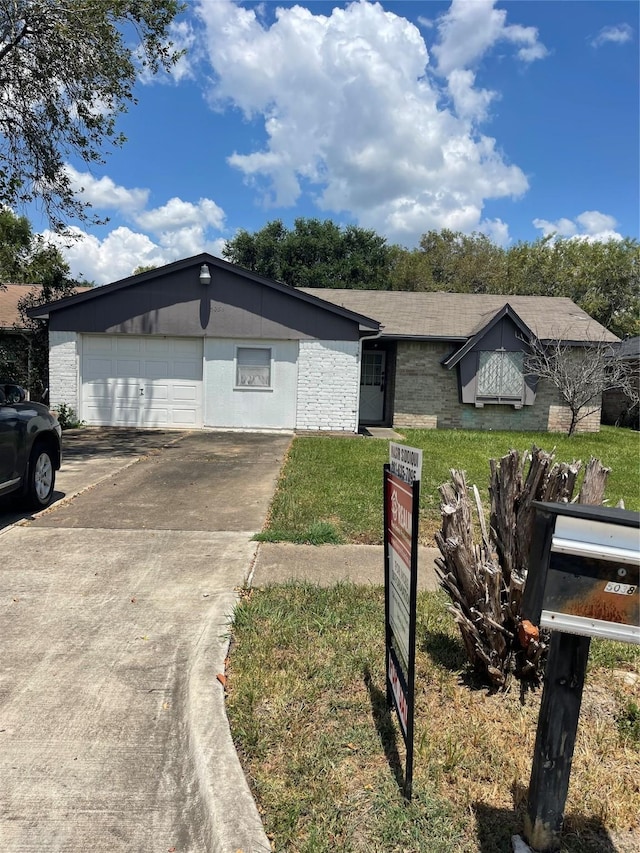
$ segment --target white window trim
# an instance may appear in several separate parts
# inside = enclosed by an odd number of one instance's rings
[[[275,367],[273,353],[273,347],[269,345],[265,345],[249,343],[244,343],[235,345],[233,373],[234,383],[233,391],[252,392],[274,392]],[[257,349],[269,351],[270,386],[246,385],[237,385],[238,371],[238,351],[242,349]]]

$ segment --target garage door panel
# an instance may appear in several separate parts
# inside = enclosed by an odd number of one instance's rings
[[[175,360],[173,366],[173,374],[174,378],[189,380],[195,380],[202,377],[202,360]]]
[[[197,360],[201,360],[202,356],[202,348],[201,341],[197,340],[181,339],[175,339],[174,352],[176,358],[191,358]]]
[[[202,340],[123,336],[116,336],[84,336],[82,367],[82,417],[88,424],[160,427],[197,427],[202,425]]]
[[[197,399],[197,389],[190,385],[183,385],[173,384],[173,397],[174,401],[179,402],[190,401],[195,403]]]
[[[106,358],[102,359],[93,357],[89,358],[85,356],[84,363],[84,374],[85,381],[91,379],[106,379],[114,375],[114,368],[110,359]]]
[[[101,337],[85,337],[84,350],[85,356],[91,355],[93,354],[102,356],[116,352],[116,344],[112,337],[108,336],[103,336]]]
[[[139,360],[125,359],[118,358],[115,362],[113,369],[114,371],[113,378],[128,377],[137,378],[142,375],[142,365]]]
[[[154,402],[159,401],[167,402],[170,398],[170,391],[166,384],[154,383],[145,383],[144,388],[145,405],[149,405]]]
[[[120,336],[116,338],[116,347],[118,354],[123,356],[132,355],[134,356],[139,355],[143,352],[143,342],[141,338],[129,336]]]
[[[171,374],[169,362],[165,361],[153,361],[145,360],[142,375],[147,379],[167,379]]]
[[[195,427],[199,425],[196,419],[196,411],[192,408],[179,409],[174,407],[173,412],[173,420],[172,425],[176,427]]]

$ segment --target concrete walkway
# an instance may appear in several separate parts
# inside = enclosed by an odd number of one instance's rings
[[[384,546],[358,545],[328,545],[314,546],[283,543],[260,543],[251,580],[252,585],[259,587],[272,583],[279,583],[294,579],[329,586],[341,581],[350,581],[357,584],[384,585]],[[418,554],[418,590],[438,590],[438,579],[435,572],[434,560],[439,554],[438,549],[420,546]]]

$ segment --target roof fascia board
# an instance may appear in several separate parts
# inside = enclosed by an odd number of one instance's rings
[[[190,266],[206,264],[233,272],[251,281],[289,295],[337,315],[352,320],[365,327],[376,331],[380,330],[380,323],[373,319],[330,302],[303,292],[289,285],[259,275],[242,267],[227,262],[208,253],[202,253],[195,256],[168,264],[162,267],[132,276],[42,305],[33,307],[27,311],[29,317],[41,319],[48,319],[50,312],[58,310],[103,296],[109,293],[132,286],[142,284],[156,278],[179,271]]]
[[[441,363],[448,369],[450,369],[459,363],[461,359],[499,323],[506,317],[509,317],[524,335],[530,339],[534,337],[532,332],[510,305],[507,302],[486,324],[467,340],[465,344]]]
[[[386,333],[382,331],[381,337],[387,340],[426,342],[448,342],[453,343],[464,342],[469,339],[465,336],[453,336],[431,335],[418,335],[406,334]]]

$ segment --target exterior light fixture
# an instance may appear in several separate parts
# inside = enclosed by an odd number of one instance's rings
[[[201,284],[206,286],[210,284],[212,279],[211,274],[209,268],[207,264],[203,264],[200,269],[199,278]]]

